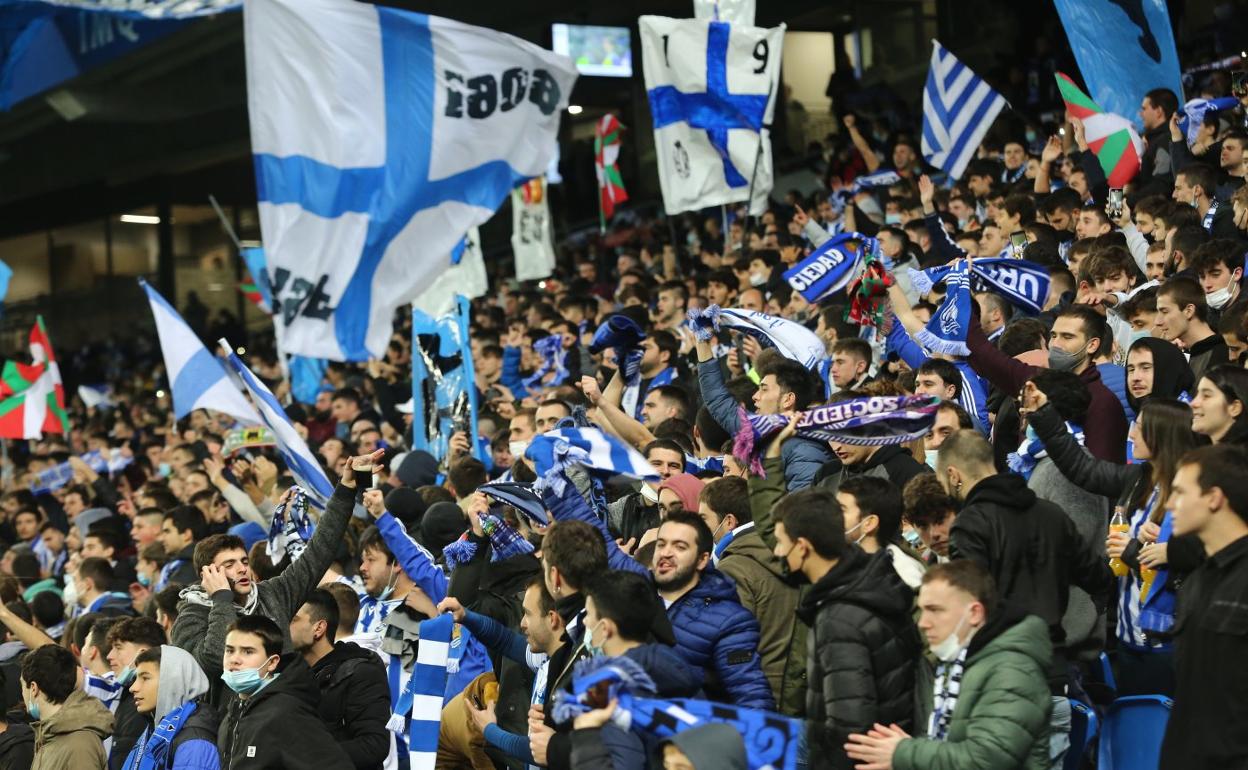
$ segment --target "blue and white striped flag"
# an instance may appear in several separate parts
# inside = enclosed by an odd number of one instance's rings
[[[644,456],[623,441],[596,428],[561,428],[533,437],[524,456],[533,462],[538,481],[533,486],[539,492],[549,483],[556,494],[562,494],[560,472],[573,465],[581,465],[592,474],[602,477],[621,475],[648,481],[658,481],[659,477]]]
[[[153,287],[141,279],[139,283],[147,294],[157,329],[176,418],[181,418],[197,409],[211,409],[229,414],[246,422],[259,422],[259,416],[228,376],[219,359],[212,355],[181,316]]]
[[[321,467],[273,394],[249,369],[235,353],[227,341],[223,339],[219,343],[230,352],[227,360],[235,370],[259,411],[259,419],[272,430],[276,438],[278,452],[299,485],[308,495],[311,502],[321,508],[326,505],[333,492],[333,488]]]
[[[454,621],[451,615],[443,614],[433,619],[421,622],[419,628],[419,639],[416,664],[406,687],[399,698],[390,727],[395,729],[401,720],[410,714],[411,719],[408,736],[409,757],[411,770],[434,770],[436,763],[440,724],[448,675],[448,665]]]
[[[922,139],[922,154],[930,164],[944,171],[952,178],[960,178],[967,164],[973,157],[984,136],[1006,103],[1005,99],[938,42],[933,40],[933,51],[923,99],[924,123]]]
[[[382,357],[389,341],[395,309],[413,300],[451,265],[451,254],[470,228],[489,219],[517,184],[545,172],[554,151],[559,123],[576,78],[574,62],[514,36],[441,18],[350,0],[249,0],[244,6],[249,111],[261,224],[279,330],[286,352],[339,361]]]

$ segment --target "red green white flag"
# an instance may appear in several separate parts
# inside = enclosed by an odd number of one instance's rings
[[[1112,188],[1123,188],[1139,172],[1144,149],[1142,140],[1129,120],[1116,114],[1106,112],[1071,80],[1069,76],[1059,72],[1055,77],[1069,114],[1083,122],[1085,138],[1091,151],[1095,154]]]
[[[31,365],[8,360],[0,372],[0,432],[0,438],[40,439],[43,433],[69,433],[69,420],[65,407],[64,390],[57,362],[42,317],[38,316],[30,335]]]
[[[617,205],[628,200],[617,164],[620,148],[620,134],[622,127],[617,118],[611,114],[606,114],[595,124],[595,166],[600,194],[600,224],[604,232],[606,223],[612,216]]]

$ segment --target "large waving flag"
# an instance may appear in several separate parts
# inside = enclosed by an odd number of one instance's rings
[[[259,416],[228,376],[221,362],[207,349],[185,321],[163,296],[141,278],[139,282],[146,293],[156,325],[176,416],[180,419],[196,409],[210,409],[226,413],[246,422],[255,423],[259,421]]]
[[[1068,112],[1083,122],[1085,137],[1089,147],[1096,156],[1112,188],[1122,188],[1140,172],[1143,143],[1131,122],[1121,115],[1106,112],[1074,83],[1070,77],[1060,72],[1055,75]]]
[[[1006,103],[1003,97],[934,39],[933,50],[923,97],[924,124],[921,143],[923,156],[931,164],[954,178],[960,178],[983,138]]]
[[[1123,116],[1135,116],[1145,94],[1152,89],[1164,87],[1173,91],[1182,104],[1182,77],[1166,0],[1055,0],[1055,4],[1080,70],[1093,97],[1108,112]]]
[[[732,25],[718,21],[642,16],[639,20],[647,92],[653,119],[661,186],[668,215],[751,199],[751,213],[762,212],[774,183],[769,131],[778,84],[784,25],[771,29]]]
[[[228,361],[241,380],[259,411],[259,419],[272,430],[276,439],[278,452],[295,478],[297,484],[305,490],[315,505],[322,508],[326,505],[333,492],[333,487],[303,439],[298,433],[276,398],[263,382],[253,374],[243,361],[237,356],[227,340],[222,339],[219,344],[229,352]]]
[[[573,61],[509,35],[440,18],[348,0],[248,0],[244,9],[249,109],[262,231],[268,258],[277,320],[287,352],[335,360],[361,360],[385,354],[395,309],[408,302],[450,266],[452,252],[470,228],[486,221],[519,183],[544,172],[552,156],[559,121],[576,77]]]
[[[59,369],[42,316],[38,316],[30,334],[29,343],[32,360],[30,365],[7,361],[0,376],[0,397],[6,397],[0,403],[0,438],[38,439],[46,432],[69,434],[69,422],[64,400],[64,391]]]

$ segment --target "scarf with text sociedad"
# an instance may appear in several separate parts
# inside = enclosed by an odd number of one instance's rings
[[[915,395],[911,396],[885,396],[856,398],[813,408],[798,414],[796,435],[824,442],[832,441],[859,446],[882,446],[906,443],[921,437],[930,431],[941,400],[937,396]],[[779,414],[751,415],[741,409],[739,413],[740,427],[734,441],[734,455],[741,463],[748,463],[752,472],[763,475],[759,452],[762,441],[781,431],[789,423],[789,418]]]
[[[910,270],[911,286],[921,295],[927,295],[936,283],[944,281],[947,287],[946,297],[926,327],[916,336],[916,340],[930,351],[963,356],[970,355],[966,343],[966,333],[972,318],[973,291],[991,291],[1002,295],[1013,305],[1030,314],[1040,313],[1047,299],[1050,281],[1047,269],[1034,263],[1019,259],[998,257],[959,261],[952,266],[941,266],[919,271]]]
[[[877,240],[856,232],[846,232],[837,235],[825,242],[783,274],[785,281],[809,303],[815,304],[844,290],[861,271],[865,254],[875,253],[878,248]]]

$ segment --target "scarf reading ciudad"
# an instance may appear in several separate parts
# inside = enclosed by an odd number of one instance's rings
[[[700,341],[708,341],[722,329],[729,329],[754,337],[766,348],[775,348],[787,358],[796,361],[809,369],[815,369],[826,357],[826,347],[817,335],[804,325],[782,318],[755,311],[712,305],[704,310],[692,309],[688,311],[686,325]]]
[[[919,439],[931,430],[941,398],[929,395],[883,396],[856,398],[813,408],[798,414],[796,435],[823,442],[833,441],[856,446],[880,446],[900,444]],[[779,414],[753,415],[739,409],[740,428],[734,440],[734,456],[758,475],[764,475],[759,455],[762,441],[777,433],[788,424],[788,417]]]
[[[634,320],[623,314],[616,314],[609,317],[595,332],[588,349],[591,354],[597,354],[608,348],[614,349],[617,365],[624,380],[624,390],[621,401],[621,409],[627,414],[635,414],[640,394],[642,349],[641,344],[646,338],[646,334]]]
[[[312,536],[314,528],[308,514],[308,497],[302,488],[295,486],[287,502],[279,504],[274,510],[270,526],[266,553],[275,565],[288,556],[292,563],[301,556]]]
[[[777,713],[702,700],[680,698],[664,699],[655,698],[656,688],[652,679],[638,664],[625,656],[611,657],[598,656],[585,659],[575,665],[570,692],[561,689],[554,695],[553,716],[557,723],[564,723],[613,699],[617,699],[617,707],[610,721],[619,728],[664,740],[684,731],[714,723],[728,724],[740,734],[744,741],[748,767],[763,770],[792,770],[797,767],[798,747],[804,728],[804,722]]]
[[[992,291],[1002,295],[1012,304],[1031,314],[1040,313],[1048,296],[1049,276],[1045,267],[1020,259],[998,257],[957,261],[954,266],[941,266],[919,271],[911,270],[909,275],[914,289],[920,296],[930,293],[934,284],[944,281],[948,290],[944,301],[925,328],[917,337],[917,341],[932,351],[953,355],[970,355],[966,343],[966,333],[972,318],[973,291]]]
[[[556,375],[552,384],[558,385],[566,380],[568,373],[566,366],[567,353],[562,344],[563,339],[561,334],[551,334],[534,342],[533,347],[534,351],[542,357],[542,362],[533,375],[524,379],[522,383],[526,390],[532,390],[540,386],[544,377],[553,370]]]
[[[809,303],[814,304],[843,291],[861,271],[866,254],[876,253],[879,244],[875,239],[856,232],[842,232],[825,242],[783,274],[785,281]]]
[[[1040,460],[1048,456],[1044,443],[1029,425],[1023,440],[1017,451],[1009,453],[1007,457],[1007,464],[1010,470],[1019,474],[1029,480]],[[1085,446],[1085,436],[1081,427],[1071,422],[1065,422],[1067,430],[1080,446]]]

